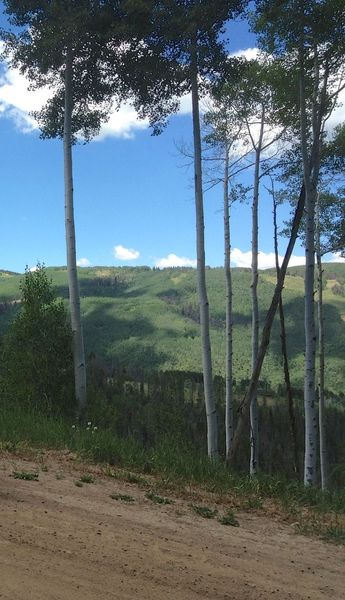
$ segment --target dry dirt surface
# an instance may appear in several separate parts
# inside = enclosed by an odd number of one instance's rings
[[[8,456],[0,456],[0,600],[163,600],[167,599],[182,600],[207,599],[238,600],[278,599],[283,600],[345,600],[345,548],[294,534],[292,526],[250,513],[238,513],[239,527],[224,526],[215,519],[209,520],[195,514],[187,501],[177,498],[172,505],[157,505],[147,498],[145,489],[104,475],[99,469],[81,464],[72,457],[49,453],[41,461]],[[13,478],[13,471],[35,472],[39,473],[38,482]],[[78,487],[74,483],[86,472],[93,472],[94,482]],[[127,502],[109,497],[118,494],[131,495],[135,500]]]

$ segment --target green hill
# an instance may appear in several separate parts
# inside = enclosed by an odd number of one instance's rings
[[[119,366],[131,370],[170,370],[201,371],[201,359],[195,270],[184,268],[153,270],[147,267],[121,268],[95,267],[79,269],[82,312],[84,320],[86,351],[109,367]],[[324,292],[326,333],[326,388],[332,393],[342,395],[345,388],[344,354],[345,344],[345,264],[326,264]],[[284,300],[292,380],[294,386],[303,387],[303,267],[289,268],[284,291]],[[234,301],[234,370],[237,383],[248,378],[250,373],[250,337],[251,333],[250,298],[250,271],[245,269],[233,269]],[[225,289],[223,269],[207,269],[207,278],[209,293],[214,374],[223,374],[225,358],[225,318],[224,309]],[[20,274],[1,271],[0,276],[0,331],[2,334],[18,308]],[[275,390],[282,382],[282,371],[280,354],[279,325],[276,321],[269,351],[263,369],[262,378]],[[275,272],[268,270],[260,272],[259,298],[262,323],[273,292],[275,283]],[[56,267],[47,270],[59,295],[67,299],[68,293],[66,268]]]

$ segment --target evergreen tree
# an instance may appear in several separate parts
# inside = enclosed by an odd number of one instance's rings
[[[71,413],[74,407],[73,376],[72,333],[68,324],[67,313],[62,301],[57,300],[50,281],[43,265],[38,264],[36,270],[32,272],[27,269],[21,283],[21,304],[19,312],[8,328],[3,340],[2,353],[1,380],[4,398],[6,402],[37,409],[56,414],[63,412]]]

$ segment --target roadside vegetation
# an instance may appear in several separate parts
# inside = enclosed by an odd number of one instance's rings
[[[132,484],[146,490],[146,496],[153,504],[164,505],[173,503],[176,496],[191,502],[193,512],[205,518],[217,518],[225,525],[239,526],[240,522],[239,512],[253,511],[261,515],[274,516],[294,526],[296,532],[319,537],[337,543],[345,544],[345,485],[323,493],[319,488],[305,487],[303,483],[283,475],[278,476],[260,474],[253,478],[238,471],[230,471],[222,461],[210,461],[203,451],[198,452],[186,441],[178,444],[175,438],[164,438],[153,447],[146,448],[131,437],[120,437],[110,428],[95,428],[88,425],[76,428],[70,420],[62,417],[48,416],[33,410],[6,409],[2,406],[0,412],[0,452],[5,455],[34,457],[44,450],[70,451],[86,464],[96,463],[101,466],[103,474]],[[39,480],[39,472],[13,472],[14,477],[35,481]],[[74,485],[81,486],[95,482],[95,476],[85,473]],[[134,502],[131,495],[118,495],[113,499],[125,502]]]

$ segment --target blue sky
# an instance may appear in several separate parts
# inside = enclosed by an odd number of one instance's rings
[[[77,238],[77,257],[81,265],[135,265],[162,266],[194,263],[196,255],[195,246],[195,216],[192,184],[193,172],[187,167],[176,146],[181,142],[190,143],[192,126],[188,99],[185,99],[181,114],[172,117],[166,130],[159,137],[153,137],[145,124],[139,123],[129,107],[112,117],[111,123],[104,128],[101,139],[74,148],[75,215]],[[44,92],[35,95],[27,91],[22,79],[3,65],[0,87],[1,190],[3,205],[0,239],[0,268],[21,272],[41,261],[48,266],[63,265],[66,261],[64,229],[63,164],[62,143],[58,141],[42,141],[28,114],[44,96]],[[205,194],[205,216],[206,262],[211,266],[219,266],[223,263],[222,204],[222,191],[220,186]],[[235,249],[233,265],[250,266],[251,215],[249,205],[233,209],[232,244]],[[260,213],[260,249],[263,253],[261,266],[269,266],[272,249],[272,210],[270,200],[263,192]],[[234,52],[255,47],[255,37],[249,33],[246,22],[236,22],[229,27],[230,41],[229,51]],[[303,250],[298,245],[294,255],[303,256]],[[280,216],[286,218],[287,208]],[[280,244],[284,251],[284,240]]]

